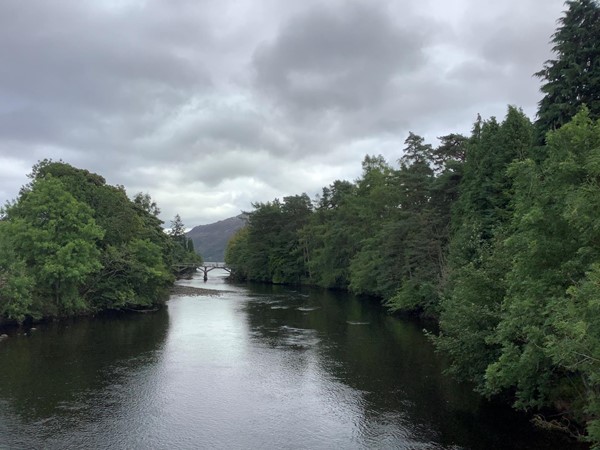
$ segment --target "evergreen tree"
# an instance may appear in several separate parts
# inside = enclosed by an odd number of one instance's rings
[[[133,200],[134,204],[145,211],[149,214],[155,217],[158,217],[161,211],[157,204],[151,197],[148,193],[139,192],[134,196]]]
[[[536,122],[539,142],[543,142],[544,134],[551,130],[557,129],[571,119],[583,104],[587,105],[591,118],[600,118],[600,6],[596,0],[570,0],[566,2],[568,8],[559,20],[559,26],[552,38],[553,48],[556,58],[546,61],[542,70],[535,74],[543,80],[542,92],[545,94],[539,104],[538,118]]]
[[[483,123],[479,117],[475,124],[467,148],[463,177],[460,184],[460,195],[453,213],[452,222],[453,234],[449,249],[448,277],[440,315],[441,334],[436,342],[439,348],[450,356],[452,364],[451,369],[456,375],[476,382],[481,390],[484,382],[486,368],[498,355],[498,345],[490,342],[500,318],[501,305],[507,288],[506,275],[510,268],[511,256],[504,244],[504,240],[511,232],[513,182],[507,171],[512,162],[521,160],[529,154],[532,146],[532,125],[521,111],[510,106],[505,119],[501,125],[493,118]]]
[[[348,288],[349,281],[350,262],[357,252],[360,244],[365,235],[365,231],[361,225],[359,215],[357,211],[356,190],[356,185],[347,181],[337,180],[329,186],[323,189],[323,194],[318,204],[312,221],[303,231],[304,238],[310,237],[308,270],[311,275],[312,283],[329,288]]]
[[[357,207],[356,212],[364,228],[358,230],[356,238],[358,242],[357,253],[350,259],[349,274],[349,289],[356,293],[374,295],[382,297],[393,293],[397,287],[397,277],[393,280],[387,278],[388,272],[384,256],[387,225],[395,219],[395,213],[399,200],[399,192],[396,181],[397,172],[390,167],[382,156],[366,156],[363,162],[363,174],[361,179],[357,180],[357,187],[356,196],[353,201]],[[382,278],[387,280],[384,284],[380,282]]]
[[[312,203],[306,194],[284,197],[283,202],[276,199],[272,202],[254,204],[254,211],[248,213],[248,224],[229,241],[226,254],[226,262],[234,271],[236,278],[275,283],[299,284],[308,280],[308,246],[303,229],[309,223],[312,213]]]
[[[225,261],[228,267],[232,268],[232,275],[235,279],[242,280],[246,280],[250,278],[249,273],[250,268],[247,262],[249,258],[248,239],[249,230],[248,226],[244,226],[233,235],[228,242],[225,254]]]
[[[179,214],[176,215],[173,221],[171,221],[171,227],[169,231],[169,235],[176,240],[181,240],[185,235],[185,227],[183,223]]]
[[[506,276],[507,289],[502,304],[500,320],[493,335],[487,340],[500,348],[500,354],[485,372],[484,392],[496,393],[506,389],[515,389],[515,406],[525,409],[556,405],[569,405],[569,414],[589,424],[590,436],[600,442],[600,380],[599,375],[600,336],[597,326],[600,315],[600,297],[597,290],[600,232],[597,221],[600,210],[600,169],[600,122],[593,122],[585,109],[570,122],[548,136],[549,157],[539,167],[531,160],[522,161],[510,168],[516,184],[514,231],[505,241],[511,257],[511,267]]]
[[[189,271],[191,266],[202,264],[202,258],[194,251],[193,244],[190,239],[185,236],[185,227],[179,214],[177,214],[171,222],[171,227],[168,233],[171,241],[170,244],[171,251],[170,262],[173,269],[173,273],[177,275],[182,271],[181,266],[184,265],[184,271]]]

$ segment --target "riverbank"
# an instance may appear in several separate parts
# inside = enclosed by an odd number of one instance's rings
[[[154,312],[156,307],[160,308],[163,304],[159,304],[149,309],[136,310],[128,308],[117,310],[107,310],[83,313],[72,316],[56,316],[37,319],[28,318],[21,325],[16,321],[0,317],[0,334],[4,334],[5,332],[17,330],[23,326],[27,328],[37,324],[70,319],[78,317],[86,317],[104,314],[125,313]],[[186,286],[175,285],[170,288],[169,293],[170,296],[201,296],[216,297],[221,295],[224,291]]]
[[[174,285],[170,291],[171,295],[180,296],[203,296],[218,297],[223,293],[229,291],[225,291],[210,289],[178,285]]]

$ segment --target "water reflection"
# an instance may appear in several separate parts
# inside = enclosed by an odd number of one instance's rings
[[[422,332],[422,325],[397,319],[385,314],[379,306],[350,295],[318,290],[292,291],[281,287],[252,286],[251,302],[247,303],[244,310],[254,339],[263,346],[290,351],[296,361],[295,369],[301,371],[310,369],[298,365],[297,361],[311,360],[311,371],[320,374],[316,380],[326,395],[328,390],[343,392],[344,402],[351,405],[355,430],[354,440],[360,447],[391,448],[554,449],[573,448],[573,444],[558,436],[538,432],[525,419],[504,406],[492,405],[473,393],[470,386],[457,384],[443,374],[444,365]],[[346,388],[331,387],[336,383]]]
[[[190,449],[197,448],[256,449],[304,448],[551,449],[576,447],[555,436],[535,432],[526,421],[509,410],[481,401],[468,386],[457,385],[441,374],[444,366],[421,331],[421,325],[388,317],[377,304],[340,293],[266,286],[226,285],[221,277],[212,276],[206,285],[198,278],[181,282],[188,285],[222,290],[222,297],[174,297],[166,309],[155,314],[94,318],[40,327],[29,336],[13,336],[0,344],[0,448],[77,448]]]
[[[116,418],[125,416],[131,407],[144,407],[145,396],[137,394],[149,391],[148,384],[152,384],[155,369],[161,356],[168,325],[168,313],[164,310],[150,315],[127,315],[87,318],[38,326],[36,330],[11,336],[0,348],[0,448],[39,448],[42,441],[45,448],[60,447],[59,442],[75,446],[90,443],[85,437],[104,415],[112,417],[111,422],[117,424]]]

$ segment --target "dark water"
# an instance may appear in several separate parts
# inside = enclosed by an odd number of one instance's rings
[[[165,310],[156,313],[96,318],[43,326],[25,335],[13,335],[0,343],[0,449],[57,448],[191,449],[196,448],[249,449],[309,448],[314,449],[381,448],[422,449],[564,449],[579,448],[558,436],[536,431],[524,417],[484,401],[441,374],[443,365],[416,324],[389,317],[377,306],[344,294],[272,287],[234,287],[213,275],[207,287],[230,291],[219,297],[173,297]],[[204,286],[200,278],[183,283]]]

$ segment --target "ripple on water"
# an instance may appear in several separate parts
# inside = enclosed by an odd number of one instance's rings
[[[280,341],[283,347],[299,349],[308,349],[313,347],[321,341],[317,336],[317,331],[313,329],[307,329],[291,327],[283,324],[279,329],[282,335]]]

